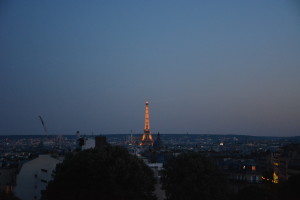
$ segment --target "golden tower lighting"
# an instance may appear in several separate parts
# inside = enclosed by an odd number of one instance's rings
[[[153,140],[150,130],[149,112],[149,102],[147,101],[146,100],[145,116],[144,132],[142,138],[140,145],[141,146],[152,146],[154,141]]]

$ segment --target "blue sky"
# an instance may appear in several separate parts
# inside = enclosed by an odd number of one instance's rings
[[[10,1],[0,1],[0,90],[1,94],[0,113],[0,135],[21,134],[44,134],[37,115],[42,115],[51,134],[75,134],[76,130],[86,133],[103,134],[126,133],[142,133],[144,120],[144,104],[147,98],[150,102],[150,124],[153,132],[169,133],[236,134],[287,136],[300,135],[300,5],[296,0],[202,1]]]

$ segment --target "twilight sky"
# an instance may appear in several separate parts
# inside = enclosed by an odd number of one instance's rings
[[[43,1],[21,0],[17,1],[1,0],[0,8],[0,135],[23,134],[43,134],[43,129],[38,118],[39,114],[43,117],[50,134],[75,134],[77,129],[86,134],[97,134],[134,133],[142,133],[146,98],[150,101],[150,120],[152,132],[168,133],[235,134],[286,136],[300,135],[300,3],[295,0],[279,0],[217,1],[213,0],[193,1],[122,1]]]

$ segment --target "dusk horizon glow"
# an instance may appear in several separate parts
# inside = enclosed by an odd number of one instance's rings
[[[84,134],[118,134],[143,134],[145,103],[149,99],[149,113],[152,133],[225,134],[264,136],[300,136],[300,4],[294,0],[282,1],[278,0],[254,1],[158,1],[92,1],[88,3],[83,1],[5,1],[0,1],[0,89],[1,93],[0,114],[0,135],[18,135],[45,134],[38,116],[42,116],[50,135],[58,134],[75,135],[77,130]]]

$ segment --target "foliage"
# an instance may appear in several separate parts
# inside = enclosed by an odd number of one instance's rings
[[[265,184],[254,186],[255,185],[249,186],[248,186],[239,191],[232,199],[233,200],[237,200],[241,199],[246,200],[254,200],[252,199],[259,200],[298,200],[300,195],[299,184],[300,186],[300,175],[295,175],[288,178],[290,179],[284,182],[280,182],[279,184]]]
[[[10,194],[12,193],[8,194],[4,192],[0,192],[0,200],[21,200],[15,196],[13,195],[15,194]]]
[[[234,196],[233,200],[241,200],[239,199],[248,200],[273,200],[277,199],[277,197],[275,193],[273,193],[271,189],[274,189],[272,188],[266,187],[266,185],[259,186],[255,185],[251,185],[242,189]]]
[[[151,170],[143,161],[132,155],[124,148],[120,147],[105,146],[105,147],[87,150],[78,153],[73,156],[66,158],[63,163],[57,166],[54,180],[50,182],[46,190],[43,194],[43,199],[55,200],[66,199],[99,199],[103,200],[116,199],[120,200],[149,199],[156,199],[153,195],[155,180]]]
[[[226,184],[226,180],[224,176],[221,172],[208,158],[204,157],[197,153],[184,153],[168,161],[164,166],[165,170],[163,171],[162,180],[163,189],[165,189],[167,198],[169,200],[193,200],[197,199],[208,200],[226,199],[227,195]]]
[[[288,181],[284,182],[281,185],[280,183],[279,195],[280,199],[297,200],[298,200],[300,196],[300,192],[299,188],[300,184],[300,174],[296,175],[294,175],[289,178]]]

